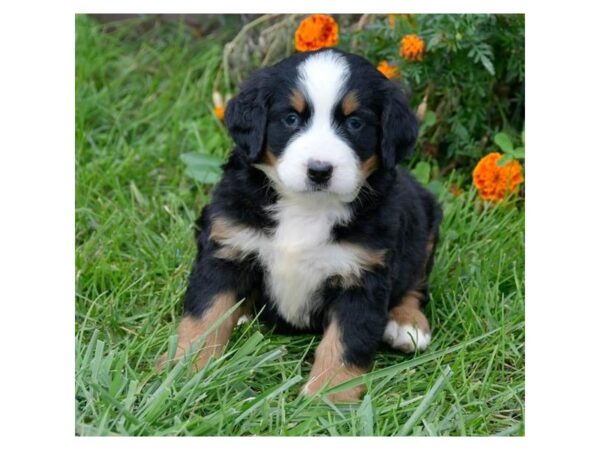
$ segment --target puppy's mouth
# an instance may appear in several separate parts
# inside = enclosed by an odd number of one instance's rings
[[[329,190],[329,182],[323,182],[319,183],[309,182],[311,183],[307,183],[307,188],[304,192],[328,192]]]

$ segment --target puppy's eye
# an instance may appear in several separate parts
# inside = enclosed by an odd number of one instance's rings
[[[292,128],[297,128],[300,124],[300,118],[298,114],[294,113],[289,113],[283,120],[284,123],[287,127]]]
[[[361,129],[363,127],[364,123],[361,119],[355,116],[351,116],[346,119],[346,124],[349,130],[352,131],[357,131]]]

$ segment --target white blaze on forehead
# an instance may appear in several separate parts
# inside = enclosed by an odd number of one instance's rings
[[[291,139],[279,160],[276,171],[278,181],[284,189],[296,193],[310,191],[311,185],[307,175],[307,166],[310,160],[318,160],[329,164],[334,168],[325,192],[336,195],[341,200],[348,202],[354,199],[358,191],[360,178],[359,168],[360,162],[354,151],[339,133],[333,119],[334,108],[342,99],[350,73],[349,65],[343,56],[332,51],[324,51],[310,56],[298,66],[298,87],[311,105],[310,119],[304,128]]]
[[[314,110],[313,122],[318,123],[322,121],[330,122],[332,112],[334,107],[340,99],[343,90],[350,73],[348,65],[344,57],[332,51],[325,51],[313,55],[307,58],[298,68],[300,85],[305,94],[313,106]]]

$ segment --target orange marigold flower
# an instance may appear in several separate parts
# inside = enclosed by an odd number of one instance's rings
[[[518,187],[524,180],[521,164],[516,160],[512,160],[500,168],[497,161],[503,156],[497,152],[492,152],[481,159],[478,163],[473,171],[473,183],[478,190],[480,197],[484,200],[499,202],[508,194],[516,191]]]
[[[223,121],[224,117],[225,109],[225,103],[221,94],[217,91],[213,91],[212,99],[213,101],[213,112],[216,117],[221,121]]]
[[[385,76],[389,79],[397,77],[399,75],[397,67],[388,63],[386,60],[382,61],[378,64],[377,69],[378,70]]]
[[[401,39],[400,55],[404,58],[411,61],[421,61],[425,50],[425,44],[422,38],[416,35],[412,34],[410,35],[406,35]]]
[[[216,105],[213,109],[213,112],[218,119],[222,121],[223,121],[224,117],[224,113],[225,111],[224,107],[216,107]]]
[[[337,45],[339,37],[339,28],[337,23],[330,15],[316,14],[308,17],[301,22],[295,33],[295,49],[302,52],[307,51],[317,50],[324,47],[331,47]]]

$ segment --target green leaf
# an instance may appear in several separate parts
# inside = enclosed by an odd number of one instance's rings
[[[426,111],[425,115],[421,124],[420,129],[421,133],[422,133],[436,123],[437,118],[435,112],[433,111]]]
[[[503,167],[504,166],[515,158],[510,154],[505,154],[498,160],[497,164],[499,167]]]
[[[201,168],[187,167],[184,173],[188,176],[192,178],[201,183],[208,184],[216,184],[220,179],[222,175],[222,171],[220,169],[212,168]]]
[[[181,160],[189,167],[200,168],[213,167],[220,168],[224,161],[214,156],[202,153],[192,152],[184,153],[180,155]]]
[[[506,133],[502,132],[498,133],[494,136],[494,141],[495,143],[503,152],[512,154],[513,150],[513,144],[510,138]]]
[[[412,174],[416,177],[419,182],[423,184],[427,184],[430,178],[431,168],[430,164],[424,161],[420,161],[415,167],[412,171]]]
[[[512,156],[516,159],[524,159],[525,157],[525,151],[524,147],[518,147],[513,151]]]
[[[492,61],[484,54],[480,54],[480,58],[481,62],[486,70],[493,76],[495,75],[495,70]]]
[[[439,180],[432,180],[427,184],[427,188],[437,197],[439,197],[443,191],[444,186],[442,182]]]
[[[192,152],[182,154],[180,157],[187,167],[184,173],[202,184],[216,184],[220,179],[222,175],[221,165],[225,162],[214,156],[202,153]]]

